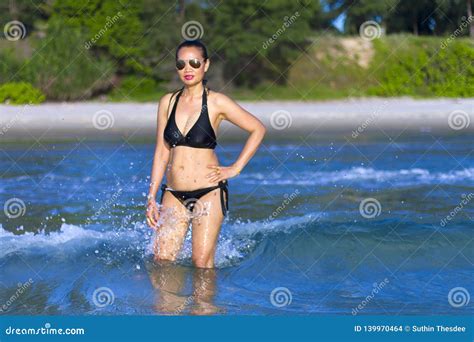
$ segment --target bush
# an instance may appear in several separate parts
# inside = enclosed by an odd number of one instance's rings
[[[16,56],[12,48],[6,48],[4,49],[2,45],[0,48],[0,83],[5,83],[14,81],[18,81],[21,75],[20,76],[21,67],[23,62]]]
[[[148,77],[127,76],[123,78],[118,88],[117,86],[110,95],[110,100],[123,101],[157,101],[166,91],[160,87],[160,84],[153,79]]]
[[[474,96],[474,85],[472,81],[474,77],[474,47],[468,40],[458,39],[442,48],[443,38],[417,37],[409,37],[402,40],[396,36],[392,36],[373,42],[377,53],[371,68],[376,70],[375,77],[378,81],[376,85],[368,89],[368,94],[383,96],[398,96],[402,95],[421,96],[470,97]]]
[[[43,102],[45,99],[45,95],[39,90],[33,87],[30,83],[22,82],[16,83],[7,83],[0,86],[0,103],[15,104],[37,104]]]

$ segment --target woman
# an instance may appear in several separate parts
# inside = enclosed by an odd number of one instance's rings
[[[195,266],[202,268],[213,268],[217,240],[221,225],[228,208],[228,197],[227,180],[238,175],[257,150],[266,132],[265,126],[254,116],[245,110],[226,95],[206,89],[204,77],[210,65],[206,47],[200,40],[182,42],[176,49],[176,67],[178,75],[184,85],[180,90],[165,95],[160,99],[157,122],[157,139],[147,205],[147,224],[158,231],[155,243],[155,261],[163,260],[174,261],[181,247],[190,223],[192,223],[192,259]],[[218,128],[222,120],[227,120],[251,134],[237,160],[230,166],[221,166],[214,151]],[[167,184],[161,186],[160,206],[156,204],[155,198],[166,169]]]

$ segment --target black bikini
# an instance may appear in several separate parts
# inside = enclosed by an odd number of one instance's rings
[[[196,201],[206,194],[215,189],[220,188],[220,196],[222,212],[225,217],[226,213],[229,209],[228,202],[228,184],[227,180],[223,180],[218,183],[219,184],[214,186],[187,191],[175,190],[169,187],[165,184],[162,184],[161,188],[161,192],[160,204],[162,204],[164,193],[167,190],[173,194],[186,208],[192,212],[194,208]]]
[[[164,130],[164,139],[172,148],[176,146],[186,146],[196,148],[204,148],[213,149],[217,146],[216,139],[216,135],[210,121],[208,112],[207,101],[207,95],[204,87],[202,98],[202,103],[200,115],[197,121],[184,137],[177,126],[175,117],[176,113],[177,104],[184,88],[178,92],[171,114]],[[170,191],[186,208],[192,212],[194,208],[194,203],[204,195],[215,189],[220,188],[220,196],[223,215],[225,216],[229,208],[228,203],[228,184],[227,180],[221,180],[217,185],[188,191],[178,190],[174,190],[163,183],[161,187],[161,194],[160,205],[162,202],[165,190]]]
[[[215,133],[210,121],[208,111],[206,90],[203,91],[201,112],[197,121],[184,137],[177,126],[175,117],[177,104],[184,88],[179,91],[171,113],[164,131],[164,138],[171,147],[180,146],[186,146],[198,148],[206,148],[213,149],[217,146]]]

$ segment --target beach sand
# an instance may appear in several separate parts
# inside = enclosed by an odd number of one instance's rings
[[[259,118],[267,127],[267,137],[290,136],[306,133],[342,132],[353,136],[364,132],[385,130],[433,132],[437,131],[470,132],[474,131],[474,99],[359,98],[340,100],[304,102],[287,101],[238,102],[241,106]],[[94,137],[98,139],[123,138],[130,139],[151,139],[155,137],[157,103],[129,103],[71,102],[69,103],[46,103],[39,105],[0,105],[0,136],[3,141],[45,139],[79,139],[83,137]],[[217,135],[222,139],[238,136],[246,133],[224,120]]]

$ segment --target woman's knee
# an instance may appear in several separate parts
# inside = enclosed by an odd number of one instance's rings
[[[208,254],[201,254],[200,252],[200,254],[192,256],[193,264],[196,266],[194,267],[205,268],[213,268],[214,266],[214,257]]]
[[[166,251],[156,251],[154,257],[155,261],[162,262],[173,262],[175,261],[177,256],[175,255],[177,254]]]
[[[180,247],[176,242],[170,239],[163,239],[163,237],[157,237],[155,241],[154,252],[154,257],[155,261],[175,261]]]

